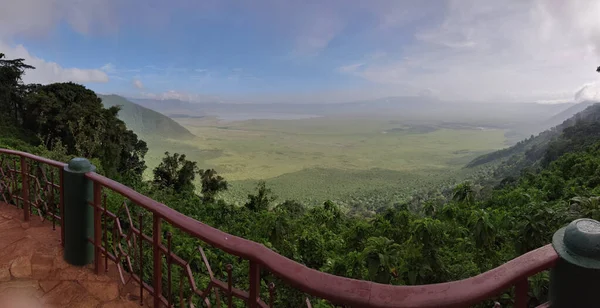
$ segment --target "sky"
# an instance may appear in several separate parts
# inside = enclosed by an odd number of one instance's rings
[[[101,94],[115,93],[130,97],[185,100],[194,102],[211,101],[288,103],[292,102],[327,103],[397,96],[425,95],[451,101],[508,102],[542,102],[549,103],[600,98],[600,75],[594,71],[600,63],[600,0],[413,0],[244,0],[161,0],[0,0],[0,52],[11,58],[23,58],[37,69],[26,73],[25,82],[47,83],[70,81],[80,83]]]

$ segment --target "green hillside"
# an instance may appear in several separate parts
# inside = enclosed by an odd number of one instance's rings
[[[118,116],[119,118],[124,121],[129,129],[142,136],[149,136],[176,139],[186,139],[194,136],[192,133],[172,119],[160,113],[134,103],[121,96],[115,95],[98,95],[102,100],[102,102],[106,108],[114,106],[122,106]]]
[[[466,167],[470,168],[486,164],[495,166],[494,171],[493,179],[500,179],[508,177],[516,177],[524,168],[535,169],[546,166],[552,161],[566,152],[580,149],[574,147],[572,140],[576,140],[583,147],[590,145],[600,140],[600,124],[597,123],[600,118],[600,104],[588,102],[584,102],[579,104],[578,108],[585,107],[583,111],[577,113],[561,123],[537,135],[521,141],[511,147],[483,155],[468,163]],[[579,136],[587,136],[585,140],[580,140]],[[552,118],[556,121],[556,117]],[[569,112],[570,109],[564,112]]]
[[[559,113],[555,115],[546,121],[545,120],[546,127],[552,127],[561,124],[566,119],[570,118],[576,114],[583,111],[590,106],[599,103],[596,101],[584,101],[574,105]]]

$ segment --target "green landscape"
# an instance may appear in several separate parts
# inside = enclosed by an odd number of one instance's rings
[[[211,116],[169,118],[115,96],[101,96],[76,83],[26,84],[21,80],[25,71],[34,69],[23,59],[4,59],[0,53],[0,148],[17,149],[64,162],[76,156],[90,158],[100,172],[182,213],[221,230],[257,242],[308,267],[341,276],[396,285],[419,285],[464,279],[486,271],[550,242],[553,232],[578,217],[600,218],[600,105],[585,102],[570,111],[538,106],[533,114],[541,120],[526,127],[526,116],[507,126],[500,125],[510,114],[494,114],[494,121],[477,118],[470,123],[458,118],[441,121],[436,115],[427,121],[414,117],[332,115],[300,120],[248,120],[225,123]],[[248,263],[197,240],[166,223],[165,231],[173,234],[173,252],[189,263],[197,283],[204,286],[210,278],[196,247],[203,247],[216,277],[226,280],[226,264],[233,264],[233,284],[242,289],[248,289]],[[268,283],[277,285],[275,305],[283,307],[300,306],[307,297],[266,271],[261,274],[262,298],[268,298]],[[530,278],[529,306],[533,307],[548,300],[549,274],[545,272]],[[125,221],[122,196],[108,192],[108,209]],[[202,305],[186,284],[182,291],[164,295]],[[505,306],[513,305],[514,289],[480,305],[489,308],[495,300]],[[143,279],[151,284],[151,251],[144,251],[144,274]],[[534,135],[528,134],[560,114],[564,119]],[[143,209],[132,206],[133,224],[141,223]],[[333,307],[332,303],[308,296],[314,307]],[[173,272],[175,282],[185,273],[180,269]],[[11,198],[8,190],[2,189],[3,198]],[[525,136],[518,142],[509,141],[516,136]],[[111,244],[123,239],[110,236]],[[244,306],[236,299],[235,307]]]
[[[412,128],[417,126],[400,126],[392,118],[374,117],[366,118],[341,116],[296,120],[252,120],[237,122],[223,123],[215,119],[175,119],[198,137],[172,143],[168,148],[173,152],[189,148],[197,150],[187,155],[201,166],[215,169],[230,181],[230,189],[223,199],[233,202],[243,202],[247,194],[253,190],[258,180],[265,180],[277,196],[283,199],[294,199],[315,203],[321,203],[328,199],[343,201],[345,197],[369,193],[374,189],[389,190],[400,189],[394,193],[408,195],[424,184],[444,183],[440,179],[446,172],[459,170],[466,163],[478,155],[504,147],[504,131],[500,129],[481,130],[476,128],[465,129],[435,128],[421,132]],[[153,157],[152,143],[150,143],[148,166],[156,166],[160,153]]]
[[[150,146],[145,160],[149,167],[145,174],[146,180],[152,177],[151,170],[159,164],[165,152],[184,153],[203,168],[213,168],[228,180],[229,187],[219,198],[240,206],[260,181],[264,181],[279,200],[298,200],[310,205],[316,205],[328,200],[334,201],[347,211],[366,210],[363,214],[372,214],[373,210],[391,204],[410,201],[415,196],[429,192],[434,187],[441,190],[449,189],[464,180],[478,176],[480,169],[464,169],[465,165],[477,156],[506,147],[539,127],[531,124],[534,116],[527,114],[515,122],[514,113],[496,110],[495,117],[491,117],[483,110],[476,119],[468,116],[466,109],[458,109],[443,117],[441,112],[432,112],[415,116],[397,111],[392,114],[330,114],[323,116],[299,119],[263,119],[223,120],[216,116],[184,116],[177,114],[171,117],[182,127],[174,128],[171,122],[162,126],[138,127],[132,128]],[[128,123],[137,118],[157,118],[157,115],[145,115],[134,109],[144,108],[120,96],[102,96],[105,106],[123,105],[128,107],[120,112],[120,118]],[[540,106],[538,111],[550,117],[559,111],[554,107]],[[169,132],[185,129],[187,133],[175,136]],[[167,123],[161,116],[158,122]],[[201,182],[196,182],[197,190]]]

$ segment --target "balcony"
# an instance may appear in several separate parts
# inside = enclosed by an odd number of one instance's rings
[[[64,261],[61,246],[60,227],[53,227],[51,223],[33,219],[28,223],[23,222],[23,212],[13,206],[0,202],[0,263],[0,307],[101,307],[139,307],[138,294],[130,294],[131,288],[123,288],[120,283],[109,275],[95,275],[90,267],[78,267],[70,265]]]
[[[152,307],[237,306],[244,304],[249,307],[276,307],[278,288],[287,288],[303,294],[300,304],[311,307],[311,301],[323,299],[332,304],[349,307],[467,307],[480,303],[514,287],[514,307],[528,307],[528,278],[556,265],[560,258],[550,244],[508,262],[497,268],[465,280],[421,286],[393,286],[335,276],[312,269],[284,257],[257,243],[225,233],[184,215],[121,184],[93,172],[82,172],[81,179],[93,187],[93,194],[88,203],[93,222],[93,231],[88,234],[65,234],[65,222],[69,230],[73,214],[65,213],[65,195],[73,192],[65,178],[65,164],[22,152],[0,149],[0,285],[0,295],[43,302],[53,307],[124,307],[144,305]],[[64,250],[77,235],[87,242],[94,259],[90,265],[74,266],[63,260],[74,251]],[[191,252],[196,262],[183,259],[172,251],[172,244],[180,237],[185,237],[200,245]],[[231,256],[237,265],[225,264],[213,273],[208,249],[217,249]],[[277,278],[265,282],[265,276]],[[191,264],[203,264],[202,268]]]

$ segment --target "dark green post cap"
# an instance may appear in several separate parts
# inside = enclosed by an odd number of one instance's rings
[[[558,254],[563,260],[580,267],[592,269],[600,269],[600,222],[592,219],[584,218],[575,220],[565,227],[558,230],[553,236],[552,244]]]
[[[70,172],[77,173],[86,173],[91,171],[95,171],[95,166],[90,163],[90,161],[84,158],[74,158],[69,161],[67,166],[65,166],[65,170]]]

